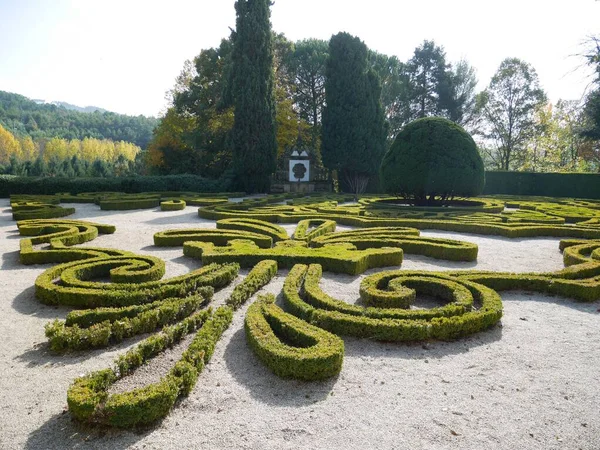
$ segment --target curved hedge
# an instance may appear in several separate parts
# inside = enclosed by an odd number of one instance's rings
[[[160,206],[162,211],[175,211],[184,210],[186,207],[186,202],[183,200],[169,200],[165,201],[160,201]]]
[[[406,310],[407,314],[400,314],[396,317],[374,317],[370,315],[367,308],[354,307],[354,312],[344,308],[336,308],[336,305],[344,302],[334,301],[317,287],[321,274],[321,268],[316,265],[307,266],[298,264],[290,272],[285,282],[283,291],[286,308],[293,314],[314,325],[340,335],[347,335],[386,341],[415,341],[431,339],[454,339],[487,329],[499,321],[502,316],[502,303],[499,296],[495,291],[479,284],[438,273],[427,273],[398,271],[385,273],[388,280],[388,288],[392,289],[391,296],[406,299],[406,288],[403,284],[409,282],[411,290],[417,288],[426,293],[443,293],[444,298],[451,301],[451,308],[428,310],[427,314],[409,314],[414,310]],[[480,305],[478,309],[473,308],[474,304]],[[395,276],[397,283],[391,284]]]
[[[300,319],[284,312],[274,304],[275,297],[270,294],[260,298],[249,307],[245,319],[245,330],[248,343],[255,353],[276,375],[286,378],[293,378],[309,381],[326,379],[339,373],[342,366],[344,351],[344,343],[340,338],[324,330],[311,325]]]

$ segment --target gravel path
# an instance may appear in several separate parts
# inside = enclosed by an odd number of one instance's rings
[[[327,382],[309,383],[279,379],[261,364],[246,346],[242,322],[247,306],[238,311],[191,395],[179,402],[165,420],[150,429],[133,432],[86,428],[72,422],[66,410],[66,391],[74,377],[109,366],[116,355],[136,343],[131,340],[109,349],[56,357],[46,350],[43,324],[66,315],[69,309],[44,306],[33,297],[34,279],[49,266],[21,266],[18,261],[18,236],[5,199],[0,202],[0,251],[2,255],[0,285],[4,300],[0,302],[0,449],[63,449],[68,448],[133,449],[298,449],[577,449],[596,450],[600,448],[600,304],[579,304],[567,299],[515,292],[503,295],[505,314],[501,325],[462,341],[405,345],[345,339],[346,353],[341,375]],[[165,249],[152,246],[154,232],[171,228],[214,227],[214,222],[199,219],[195,207],[172,213],[153,210],[122,212],[101,211],[96,205],[76,205],[78,218],[117,225],[116,234],[97,238],[86,246],[113,247],[158,256],[167,261],[167,276],[175,276],[199,267],[199,262],[182,256],[181,248]],[[557,238],[511,239],[426,231],[422,235],[455,238],[479,244],[478,263],[457,263],[406,255],[402,268],[430,270],[477,269],[503,271],[551,271],[563,268]],[[337,297],[353,303],[357,297],[361,277],[325,274],[322,288]],[[282,271],[264,290],[278,295],[286,272]],[[218,293],[214,303],[223,302],[227,293]]]

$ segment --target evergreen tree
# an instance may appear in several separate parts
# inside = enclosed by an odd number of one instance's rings
[[[337,170],[342,189],[358,194],[365,190],[369,181],[377,172],[384,152],[387,129],[380,99],[381,89],[378,76],[368,68],[367,58],[368,54],[366,45],[358,38],[346,33],[340,33],[332,37],[329,46],[329,56],[326,67],[326,105],[323,112],[322,147],[323,164],[330,170]]]
[[[235,5],[237,16],[232,62],[232,90],[235,115],[232,133],[233,143],[233,165],[240,187],[247,192],[267,192],[270,187],[270,177],[275,169],[277,149],[274,94],[272,34],[270,20],[270,0],[238,0]]]

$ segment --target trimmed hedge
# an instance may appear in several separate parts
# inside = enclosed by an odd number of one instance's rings
[[[170,200],[166,201],[162,201],[160,202],[160,206],[162,211],[175,211],[184,210],[186,207],[186,201],[182,200]]]
[[[206,228],[199,228],[197,229],[188,229],[170,230],[159,232],[154,234],[154,245],[164,247],[182,246],[187,242],[205,242],[223,246],[227,245],[227,243],[233,240],[247,240],[251,241],[261,248],[271,248],[273,243],[272,238],[266,235],[247,231],[229,230],[218,230]]]
[[[355,314],[333,309],[322,309],[312,306],[305,291],[308,283],[312,288],[312,296],[323,297],[321,303],[332,304],[327,295],[314,288],[319,285],[316,276],[320,276],[320,267],[308,272],[308,267],[304,265],[297,265],[290,272],[285,282],[283,292],[286,308],[294,315],[312,324],[338,335],[347,335],[385,341],[416,341],[430,339],[454,339],[487,329],[499,321],[502,316],[502,301],[496,292],[482,285],[437,273],[427,273],[396,271],[397,277],[403,281],[409,278],[415,278],[418,284],[413,284],[413,287],[426,283],[432,285],[428,292],[439,290],[439,285],[445,285],[445,291],[454,291],[457,283],[469,291],[471,298],[464,302],[464,289],[452,296],[463,312],[447,315],[439,312],[428,317],[416,318],[407,317],[402,319],[390,318],[377,318]],[[479,310],[464,306],[470,304],[480,304]]]
[[[309,263],[318,262],[328,271],[336,273],[359,274],[371,268],[394,266],[399,266],[402,262],[402,248],[383,248],[358,250],[350,244],[337,244],[316,248],[310,248],[300,241],[286,241],[278,242],[274,248],[262,249],[251,241],[243,240],[233,240],[223,247],[218,247],[211,243],[201,242],[184,242],[184,255],[202,260],[203,264],[216,263],[221,263],[225,261],[234,261],[242,267],[252,267],[265,259],[276,260],[280,268],[289,268],[298,263]]]
[[[360,249],[388,247],[400,247],[407,254],[417,254],[439,259],[459,261],[476,261],[478,252],[478,246],[472,243],[448,239],[419,237],[417,231],[403,228],[383,227],[376,227],[362,230],[355,230],[332,234],[327,234],[321,237],[314,238],[311,242],[312,246],[319,247],[332,244],[349,243]],[[412,235],[415,232],[417,236]]]
[[[344,343],[340,338],[326,331],[311,325],[300,319],[284,312],[274,304],[275,297],[271,294],[258,298],[248,309],[245,319],[245,330],[248,343],[260,360],[277,375],[286,378],[293,378],[309,381],[326,379],[338,374],[342,367],[344,352]]]
[[[319,219],[307,219],[299,221],[294,234],[294,239],[309,242],[320,236],[326,235],[335,232],[337,223],[333,220]]]
[[[239,268],[238,264],[210,264],[184,275],[166,280],[157,280],[155,274],[161,269],[149,264],[157,258],[134,256],[115,256],[82,261],[77,261],[61,264],[47,270],[36,279],[35,286],[36,297],[45,304],[58,305],[67,305],[79,308],[126,306],[151,302],[170,297],[183,296],[203,286],[222,287],[230,283],[237,275]],[[109,275],[114,279],[127,281],[107,284],[99,282],[87,281],[88,277],[104,277]],[[60,283],[54,283],[55,279],[60,279]],[[147,278],[153,281],[140,281]],[[152,272],[152,278],[147,277]],[[130,283],[135,280],[135,284]]]
[[[252,219],[235,218],[233,219],[225,219],[217,221],[217,229],[228,230],[236,230],[265,235],[271,237],[274,242],[290,239],[286,231],[283,227],[264,221]]]
[[[253,295],[264,286],[268,284],[277,273],[278,267],[276,261],[272,260],[264,260],[255,265],[243,282],[236,286],[230,296],[226,301],[226,304],[230,306],[235,310],[241,306]]]
[[[196,294],[182,298],[174,298],[157,301],[149,304],[118,308],[98,308],[91,310],[77,310],[68,314],[65,322],[56,320],[45,326],[45,333],[52,351],[59,352],[105,347],[120,342],[124,339],[140,334],[153,332],[158,328],[180,321],[189,316],[207,303],[212,297],[214,290],[211,286],[199,288]]]
[[[486,174],[486,182],[484,194],[503,194],[525,196],[569,197],[589,199],[600,199],[600,174],[584,173],[542,173],[522,172],[490,171]]]
[[[0,197],[7,198],[13,194],[51,195],[59,193],[68,193],[75,194],[91,192],[119,192],[132,193],[168,191],[183,191],[199,193],[222,193],[230,190],[230,181],[225,179],[221,180],[210,180],[195,175],[180,174],[176,175],[99,178],[77,178],[41,177],[20,177],[0,175]]]
[[[58,218],[68,216],[75,213],[75,208],[67,208],[54,204],[39,202],[11,202],[11,205],[13,220],[20,221],[25,220]]]
[[[96,423],[123,428],[151,424],[167,415],[178,397],[188,395],[194,387],[197,377],[211,357],[217,342],[232,321],[232,310],[228,307],[221,307],[212,314],[208,311],[200,311],[176,325],[165,327],[160,334],[151,336],[117,359],[115,369],[104,369],[76,379],[69,389],[67,395],[67,402],[71,413],[77,420],[90,423]],[[131,373],[145,362],[178,342],[187,334],[199,329],[190,345],[168,374],[158,382],[129,392],[109,395],[108,388],[121,378]]]

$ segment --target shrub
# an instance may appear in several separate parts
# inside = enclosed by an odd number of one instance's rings
[[[454,197],[478,196],[482,191],[485,183],[483,163],[475,143],[469,134],[458,125],[448,120],[440,118],[423,118],[409,124],[399,133],[389,151],[385,154],[381,166],[381,181],[385,191],[411,199],[417,204],[429,204],[439,201],[444,202]]]
[[[340,338],[326,331],[311,325],[300,319],[284,312],[274,304],[275,298],[272,294],[260,298],[250,306],[245,318],[245,330],[248,343],[255,353],[276,375],[286,378],[294,378],[309,381],[326,379],[339,373],[342,366],[344,351],[344,343]]]
[[[175,211],[184,210],[186,206],[186,202],[183,200],[169,200],[167,201],[161,201],[160,206],[162,211]]]

